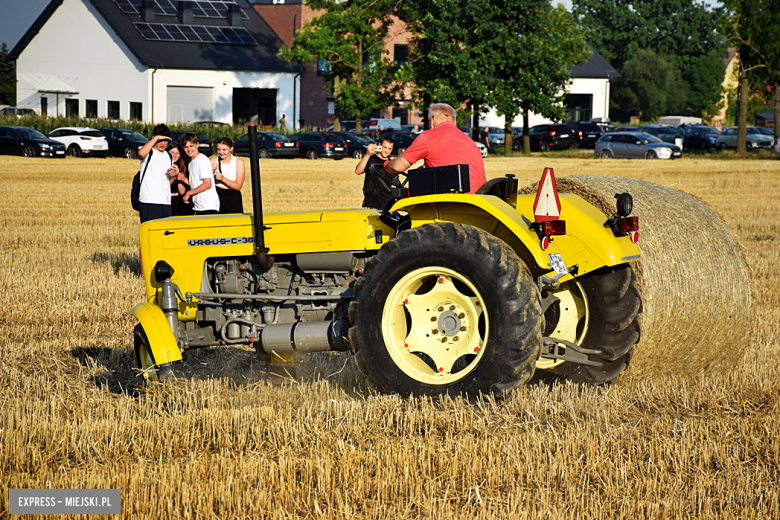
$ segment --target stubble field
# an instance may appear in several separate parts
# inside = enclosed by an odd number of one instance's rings
[[[194,379],[165,386],[143,387],[132,370],[132,307],[143,299],[143,280],[139,277],[137,217],[128,204],[130,181],[139,163],[121,159],[30,160],[1,156],[0,180],[4,201],[0,213],[0,518],[8,518],[8,488],[121,488],[123,518],[179,518],[514,518],[584,519],[589,518],[780,518],[780,368],[780,231],[780,160],[723,161],[687,158],[677,161],[599,161],[587,159],[487,159],[488,178],[514,172],[522,185],[538,181],[544,166],[554,166],[556,175],[601,174],[639,178],[692,193],[718,211],[745,249],[753,292],[752,328],[746,355],[730,372],[704,377],[636,378],[629,372],[613,386],[598,388],[543,382],[522,387],[504,401],[403,399],[370,394],[348,355],[309,357],[300,364],[299,379],[278,387],[267,384],[251,351],[213,348],[190,358]],[[352,174],[355,161],[261,161],[265,209],[269,212],[360,206],[362,178]],[[670,232],[681,238],[697,231],[682,223]],[[245,208],[251,208],[249,185],[244,186]],[[693,251],[691,262],[707,262]]]

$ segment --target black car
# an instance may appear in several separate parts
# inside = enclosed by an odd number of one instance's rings
[[[580,148],[589,147],[595,147],[595,145],[598,140],[604,133],[603,128],[592,122],[579,121],[581,122],[570,122],[566,123],[574,132],[574,136],[577,143]]]
[[[32,128],[26,127],[0,127],[0,154],[21,155],[28,157],[65,157],[65,145],[57,141],[50,139],[45,135]]]
[[[138,150],[149,141],[147,138],[136,131],[128,129],[112,128],[97,128],[105,136],[108,143],[109,154],[120,157],[125,157],[129,159],[136,159]]]
[[[185,133],[193,133],[197,136],[199,144],[198,151],[208,157],[212,155],[214,151],[214,147],[212,142],[206,135],[201,132],[191,131],[175,131],[171,131],[170,136],[172,140],[178,143]]]
[[[660,139],[665,142],[674,144],[678,131],[677,127],[657,124],[652,124],[639,127],[638,131],[644,132]]]
[[[309,159],[316,159],[319,157],[330,157],[338,160],[344,158],[347,153],[347,147],[342,137],[334,134],[307,132],[302,132],[290,136],[290,140],[296,142],[298,147],[300,157],[305,157]]]
[[[706,125],[684,125],[685,135],[683,142],[683,147],[690,149],[697,148],[702,149],[715,148],[715,143],[720,134],[717,130]],[[675,131],[679,130],[675,127]]]
[[[369,137],[362,134],[358,134],[349,132],[328,132],[328,134],[336,135],[342,138],[346,144],[347,148],[347,155],[357,159],[361,159],[367,151],[367,146],[375,141]]]
[[[575,146],[576,142],[573,129],[566,124],[542,124],[530,128],[529,132],[530,146],[532,150],[539,150],[543,152],[547,152],[551,150],[566,149]]]
[[[384,134],[377,140],[377,144],[381,144],[381,140],[385,137],[391,137],[393,140],[393,151],[391,152],[391,156],[401,156],[408,147],[410,146],[418,135],[398,132],[394,132],[390,133]]]
[[[282,134],[274,132],[257,132],[258,157],[262,159],[287,157],[292,158],[298,157],[298,149],[295,142]],[[241,156],[249,156],[249,135],[245,134],[234,142],[234,155]]]

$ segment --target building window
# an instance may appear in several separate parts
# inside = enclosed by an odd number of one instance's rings
[[[97,118],[97,100],[86,100],[86,114],[85,114],[87,118]]]
[[[321,76],[330,72],[331,68],[329,62],[323,58],[319,58],[317,62],[317,76]]]
[[[408,116],[409,112],[407,108],[392,108],[392,118],[399,120],[402,125],[406,125],[409,124],[408,120]]]
[[[395,64],[399,67],[406,65],[409,59],[409,50],[408,45],[404,44],[395,44],[394,47],[394,58]]]
[[[107,119],[117,120],[119,119],[120,109],[120,101],[107,101]]]
[[[44,97],[40,97],[41,109],[41,115],[43,116],[47,116],[48,114],[48,98]]]
[[[142,119],[142,103],[138,102],[130,102],[130,120],[139,121]]]
[[[66,117],[78,117],[79,113],[79,99],[66,99],[65,101]]]
[[[565,121],[571,121],[575,122],[582,121],[590,121],[592,118],[592,94],[568,94],[565,98],[564,103],[566,116]]]
[[[335,102],[328,102],[328,114],[330,115],[334,115],[335,113]]]

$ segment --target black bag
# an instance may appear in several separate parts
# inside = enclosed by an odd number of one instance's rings
[[[136,211],[140,211],[140,187],[147,168],[151,159],[152,150],[147,157],[146,163],[144,167],[143,174],[140,170],[134,177],[132,182],[131,195],[131,202],[132,208]],[[166,154],[168,154],[173,166],[172,158],[166,149]]]

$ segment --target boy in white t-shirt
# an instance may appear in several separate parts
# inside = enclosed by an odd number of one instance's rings
[[[165,125],[161,124],[155,127],[153,131],[153,137],[138,150],[138,156],[141,160],[141,179],[139,195],[140,206],[139,213],[141,223],[155,219],[171,217],[171,203],[170,186],[177,177],[179,173],[172,160],[171,156],[166,150],[167,144],[171,141],[169,128]]]
[[[219,213],[220,203],[216,189],[212,167],[210,160],[198,151],[199,142],[195,133],[185,133],[180,140],[180,143],[191,160],[188,166],[189,179],[180,174],[178,180],[189,183],[190,189],[185,192],[182,200],[186,205],[192,197],[193,205],[193,211],[194,215],[215,214]]]

